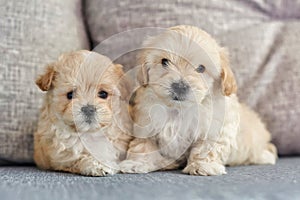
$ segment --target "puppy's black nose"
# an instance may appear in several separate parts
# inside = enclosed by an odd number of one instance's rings
[[[86,105],[88,106],[83,106],[81,109],[81,110],[85,116],[86,115],[88,117],[92,117],[95,113],[96,112],[96,108],[92,105]]]
[[[187,83],[182,80],[180,80],[180,81],[172,83],[171,86],[171,96],[173,100],[179,101],[183,101],[185,100],[190,88],[190,87]]]

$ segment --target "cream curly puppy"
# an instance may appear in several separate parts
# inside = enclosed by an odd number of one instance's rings
[[[210,35],[195,27],[182,25],[171,28],[156,37],[151,38],[145,42],[144,48],[138,56],[138,61],[141,66],[141,70],[138,74],[138,80],[142,86],[136,91],[131,100],[132,117],[135,123],[133,131],[135,138],[130,144],[126,160],[121,163],[121,171],[125,173],[144,173],[161,169],[173,169],[184,167],[183,172],[193,175],[217,175],[226,174],[225,165],[268,164],[275,164],[277,156],[275,146],[270,143],[271,136],[257,114],[244,105],[240,104],[236,95],[237,88],[234,75],[230,68],[226,50],[220,47]]]
[[[64,54],[59,57],[58,61],[47,66],[45,73],[38,77],[36,83],[42,91],[47,91],[42,108],[37,130],[34,135],[34,159],[39,168],[45,169],[56,170],[94,176],[103,176],[107,174],[113,174],[119,171],[118,164],[120,160],[125,158],[129,142],[131,138],[128,133],[131,129],[130,117],[126,115],[128,108],[125,97],[128,92],[125,79],[123,82],[123,70],[121,65],[112,63],[110,59],[99,54],[84,50],[73,52]]]

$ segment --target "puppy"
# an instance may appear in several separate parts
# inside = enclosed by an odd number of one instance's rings
[[[93,52],[82,50],[76,52],[66,53],[59,57],[58,61],[47,66],[45,72],[37,78],[36,83],[42,91],[47,91],[41,111],[40,117],[37,130],[34,135],[34,159],[38,167],[48,170],[56,170],[92,176],[103,176],[107,174],[113,174],[119,171],[118,166],[119,159],[124,159],[130,138],[127,132],[131,132],[131,127],[129,118],[126,114],[128,109],[124,100],[127,93],[126,81],[122,81],[123,71],[122,66],[118,64],[113,64],[109,58]]]
[[[270,164],[275,164],[277,156],[275,146],[270,143],[270,134],[267,130],[257,114],[244,105],[240,104],[236,95],[237,87],[233,72],[230,68],[228,56],[226,50],[220,47],[210,35],[195,27],[182,25],[173,27],[161,34],[145,42],[145,47],[138,56],[138,63],[141,67],[137,77],[142,86],[134,94],[131,101],[132,117],[135,123],[133,133],[136,138],[130,143],[126,161],[121,162],[121,171],[128,173],[144,173],[161,169],[175,169],[183,166],[183,172],[192,175],[219,175],[226,174],[225,165]]]

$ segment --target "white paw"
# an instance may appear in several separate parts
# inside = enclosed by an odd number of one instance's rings
[[[226,174],[225,166],[215,162],[206,162],[196,161],[198,162],[193,162],[189,164],[184,168],[183,172],[192,175],[210,176],[217,175],[221,175]]]
[[[103,176],[116,174],[119,171],[116,169],[112,169],[114,168],[107,167],[101,164],[97,164],[99,165],[92,167],[88,167],[80,172],[84,175],[91,176]]]
[[[264,150],[260,158],[257,162],[253,162],[256,164],[270,164],[274,165],[276,163],[277,155],[272,152],[268,151],[269,150]]]
[[[148,167],[146,163],[141,162],[132,160],[125,160],[121,162],[119,166],[120,167],[120,171],[124,173],[147,173],[151,171],[149,167]]]

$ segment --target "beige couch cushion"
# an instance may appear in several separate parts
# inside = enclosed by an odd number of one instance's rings
[[[89,48],[88,42],[85,32],[81,16],[81,0],[52,0],[46,1],[40,0],[34,1],[16,0],[10,1],[1,1],[0,6],[0,53],[1,57],[0,68],[0,108],[1,112],[0,117],[0,159],[19,162],[32,162],[33,146],[33,133],[35,129],[41,102],[42,94],[34,84],[35,77],[46,64],[55,60],[62,52],[85,48]]]
[[[98,43],[117,33],[136,28],[151,27],[168,27],[181,24],[187,24],[197,26],[211,33],[224,46],[228,47],[231,54],[232,67],[236,75],[239,87],[238,94],[242,102],[245,102],[261,114],[273,136],[273,140],[279,149],[280,154],[300,154],[300,148],[300,102],[300,58],[297,54],[300,50],[300,0],[229,0],[225,1],[217,0],[162,0],[158,1],[154,0],[145,1],[135,0],[114,1],[108,0],[88,0],[85,6],[85,13],[94,48]],[[120,48],[129,49],[143,40],[147,34],[140,34],[125,40],[109,40],[106,46],[111,49],[104,48],[100,49],[100,53],[116,55],[113,51]],[[131,53],[119,60],[129,67],[133,65],[134,55]]]

